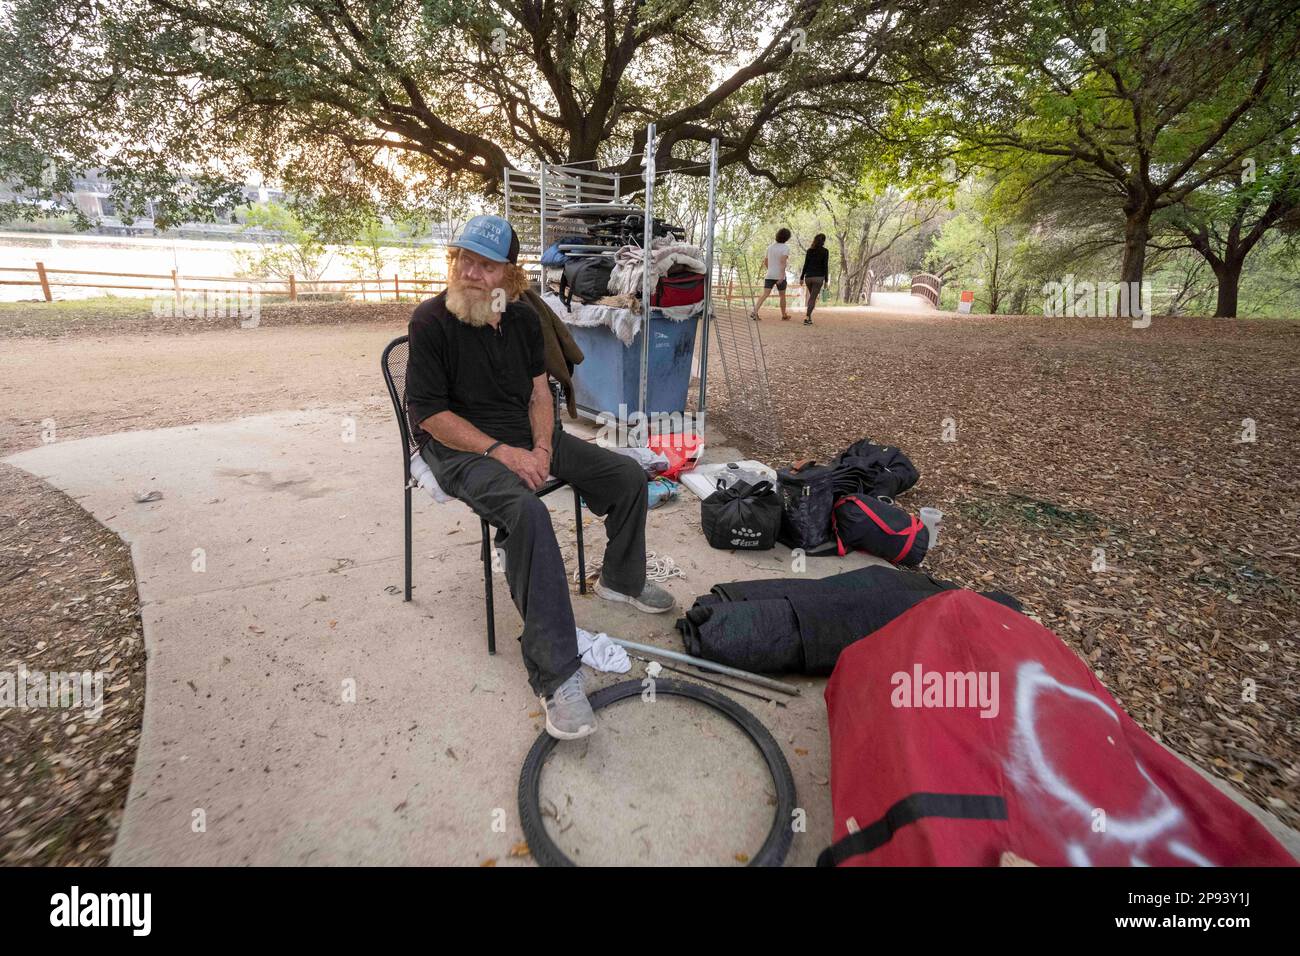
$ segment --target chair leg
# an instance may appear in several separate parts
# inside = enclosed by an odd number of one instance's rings
[[[412,591],[412,513],[411,490],[408,484],[405,490],[404,496],[405,518],[405,572],[404,601],[410,602]]]
[[[585,561],[583,527],[581,497],[576,487],[573,488],[575,509],[579,574],[580,594],[587,594],[586,582]]]
[[[494,602],[492,576],[490,538],[490,527],[486,519],[481,518],[482,540],[482,557],[484,569],[484,575],[486,604],[488,652],[491,656],[496,653],[495,640]]]

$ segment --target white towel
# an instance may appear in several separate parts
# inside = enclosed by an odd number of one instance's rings
[[[453,500],[438,484],[428,464],[418,451],[411,456],[410,463],[411,476],[419,486],[425,489],[436,502],[443,503]]]
[[[631,668],[631,662],[625,649],[614,643],[606,633],[593,634],[578,626],[576,630],[578,647],[583,662],[594,669],[602,672],[627,673]]]

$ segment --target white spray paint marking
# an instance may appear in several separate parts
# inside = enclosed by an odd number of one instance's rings
[[[1197,852],[1192,848],[1179,841],[1171,841],[1166,845],[1169,852],[1198,866],[1205,867],[1211,867],[1215,865],[1212,862]]]
[[[1096,707],[1118,725],[1119,717],[1104,701],[1089,692],[1062,684],[1047,673],[1039,661],[1025,661],[1017,669],[1015,701],[1015,721],[1011,744],[1011,760],[1006,770],[1020,784],[1031,778],[1041,789],[1078,813],[1084,825],[1088,825],[1096,801],[1087,799],[1065,780],[1047,757],[1037,731],[1036,720],[1037,697],[1046,692],[1058,693]],[[1183,823],[1183,814],[1154,782],[1144,768],[1135,762],[1138,771],[1151,787],[1142,805],[1153,807],[1145,816],[1133,819],[1122,819],[1108,814],[1106,830],[1100,837],[1138,846],[1150,843],[1156,836]],[[1070,844],[1066,849],[1073,863],[1078,844]],[[1187,853],[1195,853],[1183,844],[1176,844]]]

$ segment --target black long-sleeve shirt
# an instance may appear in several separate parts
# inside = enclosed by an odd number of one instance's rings
[[[803,267],[800,276],[801,280],[811,277],[829,278],[829,250],[824,246],[819,248],[811,248],[806,251]]]

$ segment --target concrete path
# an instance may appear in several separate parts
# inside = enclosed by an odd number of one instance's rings
[[[402,602],[402,508],[398,438],[393,421],[372,406],[355,420],[355,439],[345,440],[355,408],[261,415],[223,423],[116,434],[48,445],[6,459],[67,492],[133,547],[149,661],[145,719],[134,779],[113,860],[117,864],[505,864],[522,837],[515,794],[522,761],[541,728],[515,640],[521,626],[502,577],[496,577],[498,655],[486,655],[479,522],[465,506],[415,497],[415,600]],[[568,845],[585,862],[726,863],[757,848],[771,823],[770,783],[747,740],[697,704],[661,697],[656,707],[617,704],[591,741],[561,747],[543,781]],[[793,769],[808,832],[797,834],[789,863],[809,865],[831,837],[828,742],[821,680],[794,679],[805,691],[784,709],[737,695],[776,735]],[[683,609],[718,581],[790,574],[787,550],[739,556],[710,549],[699,532],[699,502],[683,488],[683,498],[650,513],[648,548],[673,557],[689,577],[668,584]],[[573,598],[579,625],[680,651],[673,614],[652,617],[589,595]],[[571,570],[576,567],[571,498],[559,493],[547,499]],[[603,523],[587,515],[588,567],[604,553]],[[810,562],[809,574],[834,573],[869,561]],[[132,494],[155,488],[164,494],[156,503],[136,504]],[[627,678],[600,676],[588,688]]]
[[[132,786],[113,859],[119,865],[467,864],[527,862],[510,852],[524,840],[517,812],[517,775],[541,727],[515,640],[520,624],[501,576],[496,577],[498,655],[486,655],[478,521],[466,507],[415,497],[415,600],[402,602],[402,518],[398,440],[391,416],[374,402],[357,407],[262,415],[223,423],[116,434],[48,445],[5,459],[67,492],[132,546],[149,660],[144,726]],[[603,714],[601,731],[587,741],[559,746],[541,787],[558,841],[574,859],[588,863],[730,863],[758,848],[772,820],[770,779],[741,732],[699,705],[661,696],[652,707],[628,701]],[[804,690],[784,708],[732,694],[772,730],[793,770],[807,831],[796,834],[788,864],[810,865],[831,837],[828,746],[822,680],[788,678]],[[742,556],[709,549],[699,532],[699,502],[684,488],[681,499],[649,513],[648,548],[674,559],[689,576],[667,584],[683,609],[718,581],[792,574],[786,549]],[[581,627],[680,650],[673,614],[653,617],[575,594],[575,614]],[[576,568],[571,497],[547,498],[569,568]],[[1210,778],[1297,851],[1297,836],[1216,778]],[[605,542],[600,519],[585,517],[589,568],[600,560]],[[873,561],[854,555],[838,561],[810,559],[807,573],[821,576]],[[588,690],[643,673],[638,662],[628,677],[592,676]],[[713,460],[739,457],[711,434]],[[134,492],[161,490],[160,501],[137,505]]]

